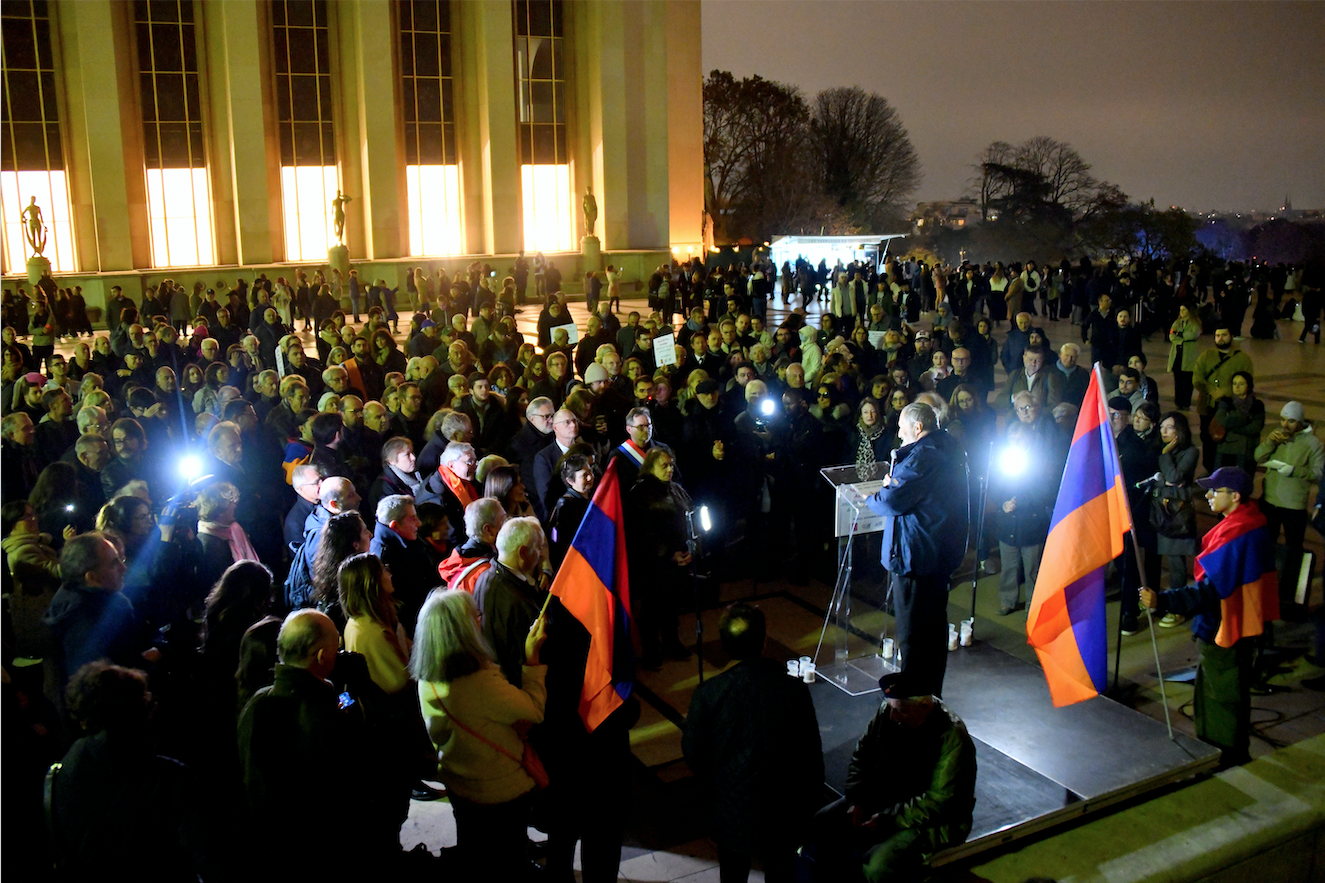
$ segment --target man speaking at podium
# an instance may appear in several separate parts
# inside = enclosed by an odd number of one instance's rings
[[[898,434],[903,444],[894,452],[893,465],[880,490],[866,501],[871,511],[887,517],[882,544],[882,564],[889,571],[890,591],[896,622],[896,639],[901,656],[900,669],[912,677],[922,693],[941,696],[947,656],[947,601],[951,576],[965,556],[969,521],[966,455],[961,445],[938,426],[935,411],[927,404],[916,402],[901,411]]]

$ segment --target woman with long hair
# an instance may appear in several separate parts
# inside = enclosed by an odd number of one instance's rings
[[[204,374],[204,385],[196,392],[192,402],[193,412],[199,414],[212,411],[221,387],[227,385],[230,374],[230,367],[222,362],[213,362],[206,367]]]
[[[372,333],[371,344],[373,361],[382,368],[383,373],[396,372],[404,373],[407,365],[404,354],[398,349],[393,337],[386,328],[379,328]]]
[[[487,473],[484,486],[484,496],[495,498],[501,503],[509,518],[536,515],[528,499],[525,485],[522,481],[518,466],[505,465],[494,468]]]
[[[537,784],[520,761],[525,751],[524,730],[544,719],[546,666],[540,664],[539,651],[545,639],[544,620],[540,614],[525,639],[525,658],[519,688],[508,682],[480,628],[478,608],[472,595],[462,590],[433,591],[422,608],[416,630],[410,669],[417,682],[425,722],[439,761],[440,779],[446,786],[455,814],[459,851],[471,869],[481,868],[491,879],[513,880],[527,876],[525,849],[530,798]]]
[[[391,572],[378,557],[369,553],[356,553],[343,561],[338,569],[337,582],[339,603],[346,619],[343,635],[346,650],[361,654],[366,658],[369,674],[374,683],[388,694],[398,694],[408,686],[409,678],[408,666],[410,643],[401,627],[396,608]]]
[[[51,536],[52,546],[58,550],[63,546],[62,536],[66,528],[72,525],[78,533],[92,529],[95,519],[95,512],[83,511],[78,492],[77,470],[71,465],[57,460],[45,467],[39,475],[28,499],[39,519],[40,531]]]
[[[205,378],[202,367],[193,362],[184,367],[180,385],[180,392],[186,401],[191,403],[200,390],[205,386]]]
[[[372,535],[359,513],[354,510],[331,516],[322,530],[310,569],[313,585],[313,598],[318,608],[332,618],[343,632],[346,622],[339,598],[339,569],[341,564],[351,556],[368,552],[372,539]]]
[[[203,701],[198,702],[198,708],[210,723],[203,730],[211,747],[210,765],[229,778],[237,769],[224,763],[234,763],[236,745],[234,734],[239,712],[237,674],[240,664],[240,650],[246,631],[266,615],[272,599],[273,577],[269,569],[258,561],[242,560],[229,566],[207,595],[204,608],[204,624],[200,648],[200,655]]]
[[[679,639],[675,587],[684,583],[684,574],[691,562],[688,545],[687,514],[694,509],[690,497],[680,485],[673,481],[674,461],[672,453],[663,447],[653,447],[645,457],[638,478],[627,499],[632,528],[628,536],[630,575],[642,648],[640,665],[645,668],[657,668],[664,654],[675,659],[686,659],[691,653]]]
[[[1153,493],[1151,521],[1156,530],[1156,552],[1163,557],[1171,588],[1188,585],[1191,562],[1197,550],[1194,498],[1195,474],[1200,461],[1200,449],[1193,444],[1190,424],[1185,413],[1175,410],[1164,415],[1158,428],[1163,445],[1158,456],[1158,469],[1162,482]],[[1160,620],[1160,626],[1169,627],[1181,623],[1184,618],[1170,613]]]
[[[531,352],[528,357],[520,384],[527,389],[532,389],[547,377],[546,361],[543,355]]]

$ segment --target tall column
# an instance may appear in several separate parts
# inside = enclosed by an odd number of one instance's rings
[[[703,71],[701,53],[701,10],[699,0],[672,0],[667,7],[667,94],[669,218],[670,242],[684,255],[689,247],[702,250],[702,214],[704,210],[703,117]]]
[[[220,264],[261,264],[273,262],[283,254],[283,226],[275,114],[271,99],[271,31],[264,4],[253,0],[229,0],[225,2],[200,4],[205,45],[198,48],[206,57],[203,74],[210,103],[209,164],[216,229],[217,259]]]
[[[150,266],[151,258],[140,117],[127,6],[107,0],[88,0],[84,2],[51,4],[60,43],[66,101],[72,214],[82,270],[104,272]]]
[[[347,208],[346,238],[353,258],[379,259],[401,257],[407,253],[403,135],[400,121],[398,44],[392,4],[369,0],[346,0],[335,5],[337,36],[340,49],[340,74],[342,118],[342,175],[347,194],[354,198]]]
[[[463,102],[457,118],[469,122],[459,131],[461,176],[466,252],[509,255],[523,248],[521,184],[517,143],[512,4],[507,0],[482,0],[452,4],[456,15],[460,66],[456,82]]]
[[[587,111],[587,118],[576,121],[588,139],[589,156],[577,157],[578,191],[592,181],[599,206],[605,251],[665,248],[669,242],[668,199],[668,50],[667,3],[663,0],[602,0],[577,6],[577,31],[569,38],[576,43],[577,68],[573,73],[576,91],[589,99],[576,104]],[[580,169],[586,159],[590,169]]]

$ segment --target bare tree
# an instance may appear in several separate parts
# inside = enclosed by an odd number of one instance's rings
[[[1074,147],[1041,134],[1028,140],[1016,148],[1014,164],[1024,170],[1037,172],[1043,177],[1046,187],[1045,199],[1049,202],[1080,212],[1093,201],[1099,183],[1089,174],[1090,164],[1086,163]]]
[[[756,76],[737,81],[730,72],[714,70],[704,83],[704,149],[706,172],[706,206],[713,221],[716,241],[730,241],[740,235],[761,235],[777,227],[778,215],[795,214],[796,192],[803,184],[803,170],[799,167],[809,119],[809,108],[797,88],[762,79]],[[786,205],[778,206],[780,194],[789,197]]]
[[[991,205],[1008,195],[1008,183],[1005,176],[998,173],[999,169],[1013,165],[1014,148],[1011,144],[1001,141],[996,141],[988,145],[975,164],[977,175],[971,182],[981,209],[982,217],[989,217]]]
[[[818,161],[820,185],[825,196],[847,212],[856,226],[863,228],[872,226],[905,203],[922,179],[920,164],[898,112],[881,96],[854,87],[823,90],[816,96],[810,128],[815,155]]]

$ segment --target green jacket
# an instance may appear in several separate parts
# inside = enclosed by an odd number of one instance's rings
[[[1199,356],[1197,344],[1202,332],[1200,323],[1191,319],[1186,320],[1179,318],[1172,325],[1169,332],[1170,347],[1168,359],[1168,371],[1193,371]],[[1179,347],[1182,351],[1181,364],[1177,363]]]
[[[1310,508],[1311,486],[1319,482],[1325,469],[1325,446],[1314,432],[1314,427],[1309,425],[1286,442],[1276,445],[1267,440],[1258,446],[1254,451],[1256,463],[1264,465],[1268,460],[1279,460],[1291,465],[1293,469],[1289,475],[1281,475],[1278,470],[1267,467],[1264,482],[1264,500],[1273,505],[1291,510],[1304,511]]]
[[[1253,372],[1252,359],[1242,350],[1231,350],[1227,353],[1222,353],[1216,348],[1211,348],[1200,354],[1193,369],[1193,388],[1200,393],[1200,414],[1211,416],[1214,412],[1214,402],[1231,392],[1231,383],[1233,375],[1240,371]]]
[[[855,747],[845,786],[846,804],[860,806],[867,816],[876,813],[891,817],[897,827],[919,830],[924,844],[922,851],[926,858],[945,847],[963,842],[971,831],[977,767],[975,746],[962,720],[941,701],[936,699],[934,708],[921,726],[910,729],[890,720],[888,704],[883,704]]]

